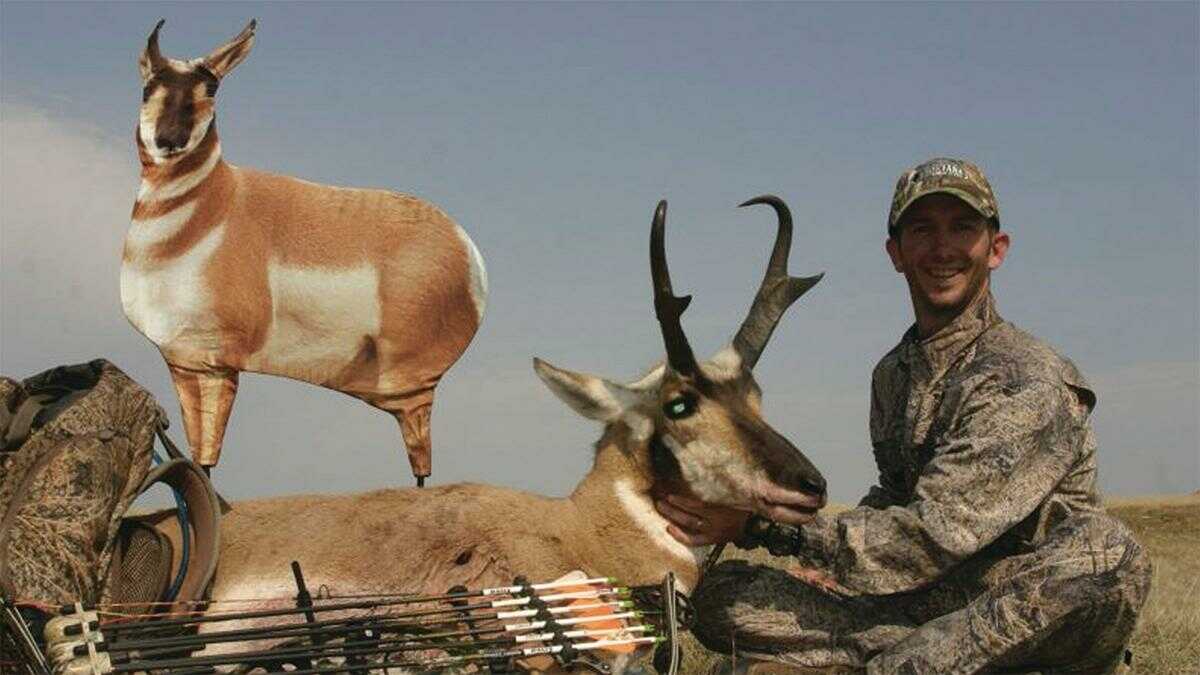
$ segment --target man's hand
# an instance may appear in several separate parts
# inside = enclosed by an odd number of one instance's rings
[[[746,521],[751,514],[743,510],[709,504],[694,498],[673,494],[664,494],[655,499],[655,507],[661,515],[671,522],[666,531],[674,538],[687,546],[699,546],[725,543],[738,539],[742,534]]]

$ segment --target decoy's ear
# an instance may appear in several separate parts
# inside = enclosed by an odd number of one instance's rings
[[[223,78],[247,57],[253,45],[256,27],[256,20],[252,19],[239,35],[216,49],[203,59],[203,66],[219,79]]]

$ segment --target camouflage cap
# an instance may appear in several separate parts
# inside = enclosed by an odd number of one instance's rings
[[[902,173],[896,185],[887,225],[889,234],[893,234],[900,217],[911,204],[925,195],[936,193],[948,193],[961,199],[978,211],[983,216],[999,224],[998,204],[991,187],[981,170],[975,165],[967,161],[953,158],[934,158]]]

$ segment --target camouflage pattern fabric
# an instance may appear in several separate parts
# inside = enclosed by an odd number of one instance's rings
[[[50,420],[36,428],[19,448],[7,453],[0,470],[0,583],[8,597],[57,604],[80,600],[86,603],[100,602],[121,517],[137,495],[150,466],[155,426],[159,412],[153,397],[108,361],[99,360],[69,369],[56,369],[23,382],[30,389],[43,385],[58,389],[72,389],[74,383],[58,386],[50,380],[66,373],[69,378],[89,368],[97,382]],[[9,412],[20,396],[13,380],[6,380],[5,399],[0,402]]]
[[[1070,361],[998,317],[991,296],[986,293],[934,336],[919,341],[914,328],[877,366],[872,382],[871,433],[880,480],[855,509],[799,527],[800,564],[824,571],[845,588],[845,597],[809,588],[782,571],[730,564],[713,569],[695,592],[699,624],[695,632],[710,648],[747,650],[790,663],[809,666],[861,666],[878,673],[966,673],[1026,663],[1058,665],[1068,672],[1103,672],[1116,664],[1148,592],[1151,573],[1148,557],[1125,526],[1104,513],[1096,486],[1095,442],[1088,420],[1096,396]]]
[[[975,164],[964,160],[951,158],[934,158],[904,172],[898,180],[894,193],[888,220],[888,234],[894,235],[899,220],[905,210],[914,202],[924,196],[935,193],[947,193],[959,197],[986,218],[999,225],[998,202],[990,185],[983,173]]]
[[[1053,530],[1044,545],[1033,552],[997,559],[975,558],[921,591],[882,596],[842,597],[805,585],[778,568],[728,561],[711,570],[692,596],[699,623],[692,630],[709,649],[726,652],[736,648],[740,656],[811,668],[845,667],[873,674],[962,674],[1021,668],[1060,673],[1111,673],[1121,664],[1125,646],[1149,589],[1150,569],[1148,558],[1121,522],[1103,513],[1084,513],[1069,517]]]

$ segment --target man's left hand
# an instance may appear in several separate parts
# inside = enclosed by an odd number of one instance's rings
[[[667,530],[672,537],[688,546],[700,546],[725,543],[738,539],[742,534],[746,521],[751,514],[743,510],[709,504],[691,497],[674,494],[665,494],[655,500],[655,507],[661,515],[671,522]]]

